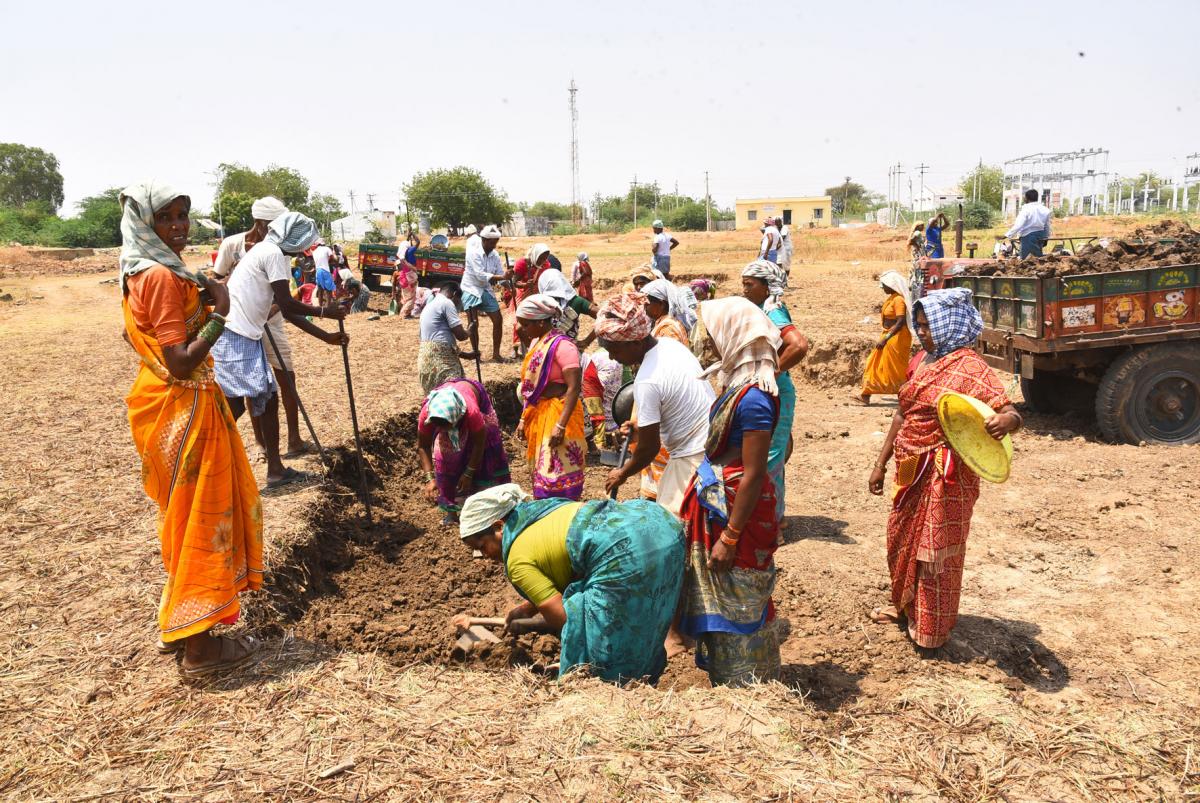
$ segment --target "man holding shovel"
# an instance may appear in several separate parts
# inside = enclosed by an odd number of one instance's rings
[[[261,429],[267,458],[267,488],[274,488],[303,478],[302,474],[284,466],[279,453],[278,399],[275,380],[269,369],[264,344],[264,331],[274,303],[285,319],[308,333],[332,345],[348,343],[348,336],[343,333],[325,331],[307,320],[306,316],[342,319],[346,311],[336,303],[322,308],[304,304],[291,297],[289,257],[302,253],[317,240],[317,228],[311,219],[297,212],[285,212],[268,225],[264,239],[246,254],[229,280],[230,309],[224,334],[211,350],[217,380],[236,419],[248,408]]]
[[[715,396],[708,382],[699,378],[703,369],[688,347],[671,338],[657,339],[650,334],[651,325],[640,293],[625,293],[610,299],[599,310],[596,327],[601,345],[613,359],[625,366],[639,366],[634,383],[634,404],[637,420],[627,425],[636,433],[637,447],[624,465],[612,470],[606,481],[606,490],[611,492],[649,466],[662,447],[666,448],[669,458],[658,486],[657,502],[677,517],[686,489],[703,457],[708,431],[708,413]]]

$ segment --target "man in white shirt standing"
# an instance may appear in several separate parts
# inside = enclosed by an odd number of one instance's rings
[[[492,290],[492,286],[503,278],[505,271],[499,255],[495,250],[501,236],[499,228],[494,225],[488,225],[479,233],[480,243],[479,248],[472,248],[469,243],[466,253],[464,274],[461,281],[462,297],[462,307],[469,315],[471,352],[479,353],[479,333],[478,318],[480,312],[486,313],[492,322],[493,332],[493,350],[492,361],[497,362],[506,362],[501,353],[501,344],[503,333],[503,318],[499,304]]]
[[[295,375],[291,349],[283,319],[277,308],[273,307],[273,311],[266,324],[265,330],[270,332],[273,343],[269,340],[264,344],[268,363],[271,367],[280,389],[288,433],[288,450],[284,457],[294,457],[306,451],[308,447],[303,440],[299,426],[298,401],[295,392]],[[212,273],[225,281],[249,250],[265,238],[269,223],[288,211],[285,205],[275,197],[268,196],[255,201],[252,207],[253,226],[249,231],[229,236],[221,241]],[[254,430],[257,443],[265,454],[265,445],[257,417],[254,421]]]
[[[653,267],[661,272],[663,276],[669,278],[670,273],[671,251],[680,244],[676,238],[665,233],[662,220],[655,219],[652,224],[654,234],[652,248],[652,261]]]
[[[762,228],[763,235],[760,245],[760,250],[758,256],[761,259],[765,259],[773,263],[778,264],[778,253],[781,239],[773,217],[767,217]]]
[[[263,343],[265,329],[273,304],[277,305],[284,318],[305,331],[332,345],[340,345],[348,339],[337,331],[328,332],[306,320],[306,316],[341,319],[346,312],[337,305],[317,307],[304,304],[291,297],[289,256],[304,253],[317,239],[316,227],[312,220],[297,212],[286,212],[269,224],[263,240],[246,253],[228,280],[230,309],[224,334],[211,350],[217,380],[236,419],[249,407],[251,416],[256,419],[262,435],[267,459],[267,487],[272,488],[303,478],[301,474],[283,466],[279,451],[278,398],[275,380],[269,368]]]
[[[1019,237],[1021,259],[1031,256],[1039,257],[1043,255],[1043,243],[1050,238],[1050,226],[1051,212],[1039,199],[1038,190],[1029,188],[1024,195],[1025,202],[1012,226],[1005,235],[1008,238]]]
[[[658,484],[657,502],[678,517],[686,489],[703,458],[708,431],[708,414],[715,395],[708,382],[700,378],[703,369],[688,347],[671,338],[657,339],[650,334],[651,323],[639,294],[621,294],[607,301],[598,312],[596,327],[601,348],[607,350],[610,357],[625,366],[639,366],[634,386],[637,446],[625,464],[611,471],[606,481],[606,489],[611,492],[649,466],[662,447],[666,448],[669,458]]]

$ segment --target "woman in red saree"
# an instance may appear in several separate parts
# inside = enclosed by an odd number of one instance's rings
[[[187,677],[201,677],[232,669],[250,658],[258,646],[250,638],[210,637],[210,630],[217,624],[233,624],[239,617],[239,594],[261,587],[263,573],[261,508],[257,487],[235,423],[215,376],[209,350],[222,333],[230,302],[226,287],[188,271],[180,257],[189,231],[190,199],[162,185],[143,184],[128,188],[121,194],[123,248],[120,257],[125,336],[141,360],[138,374],[126,400],[132,436],[141,460],[141,474],[145,492],[159,506],[158,531],[166,580],[158,610],[159,652],[183,652],[181,667]],[[202,286],[212,295],[211,308],[200,299]]]
[[[937,418],[936,400],[943,392],[957,392],[979,399],[998,412],[986,421],[987,432],[998,439],[1020,427],[1022,422],[992,368],[971,348],[984,326],[968,289],[933,291],[913,306],[917,331],[923,350],[910,362],[907,382],[899,389],[899,407],[868,485],[871,494],[882,495],[887,462],[895,454],[896,474],[892,511],[888,520],[887,541],[893,612],[877,607],[870,616],[875,621],[904,623],[913,642],[923,648],[938,648],[947,641],[957,618],[966,545],[973,508],[980,491],[980,479],[950,450]]]
[[[773,556],[779,541],[779,522],[776,511],[776,490],[767,469],[771,437],[779,415],[778,389],[775,378],[780,337],[777,329],[757,306],[739,295],[700,304],[691,343],[703,363],[712,362],[704,353],[715,352],[715,363],[705,371],[705,376],[717,371],[721,393],[710,410],[705,456],[685,494],[680,515],[685,527],[687,549],[679,631],[697,642],[696,664],[708,672],[712,683],[739,686],[776,679],[780,670],[780,638],[772,597],[776,576]]]
[[[542,273],[550,267],[549,257],[550,253],[548,246],[543,243],[537,243],[529,248],[525,257],[518,259],[513,265],[513,275],[515,290],[513,298],[513,306],[514,312],[521,302],[530,296],[539,292],[539,280]],[[513,333],[514,354],[518,352],[518,343],[522,353],[528,349],[529,344],[521,338],[519,325],[514,316]]]

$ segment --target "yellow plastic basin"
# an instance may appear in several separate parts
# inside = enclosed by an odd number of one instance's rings
[[[1007,480],[1010,474],[1013,449],[1011,438],[1007,433],[1001,440],[997,440],[987,433],[984,425],[986,420],[995,414],[994,410],[980,400],[960,393],[946,392],[937,397],[936,405],[939,422],[950,446],[960,459],[982,479],[995,483],[1001,483]]]

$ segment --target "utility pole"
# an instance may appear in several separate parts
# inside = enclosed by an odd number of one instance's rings
[[[354,190],[349,190],[350,206],[350,212],[351,216],[356,215],[355,194]]]
[[[633,208],[633,224],[636,228],[637,222],[637,176],[635,172],[632,184]]]
[[[374,195],[373,193],[367,193],[368,207],[368,212],[375,211]]]
[[[928,165],[922,163],[916,168],[919,170],[920,180],[920,190],[919,201],[923,207],[922,211],[928,211],[925,209],[926,199],[924,185],[924,173],[929,169]]]
[[[709,189],[709,173],[706,169],[705,174],[705,192],[706,214],[706,232],[712,231],[711,210],[711,197]]]
[[[1150,189],[1150,178],[1149,173],[1147,171],[1145,187],[1143,193],[1143,213],[1148,212],[1148,200]]]

